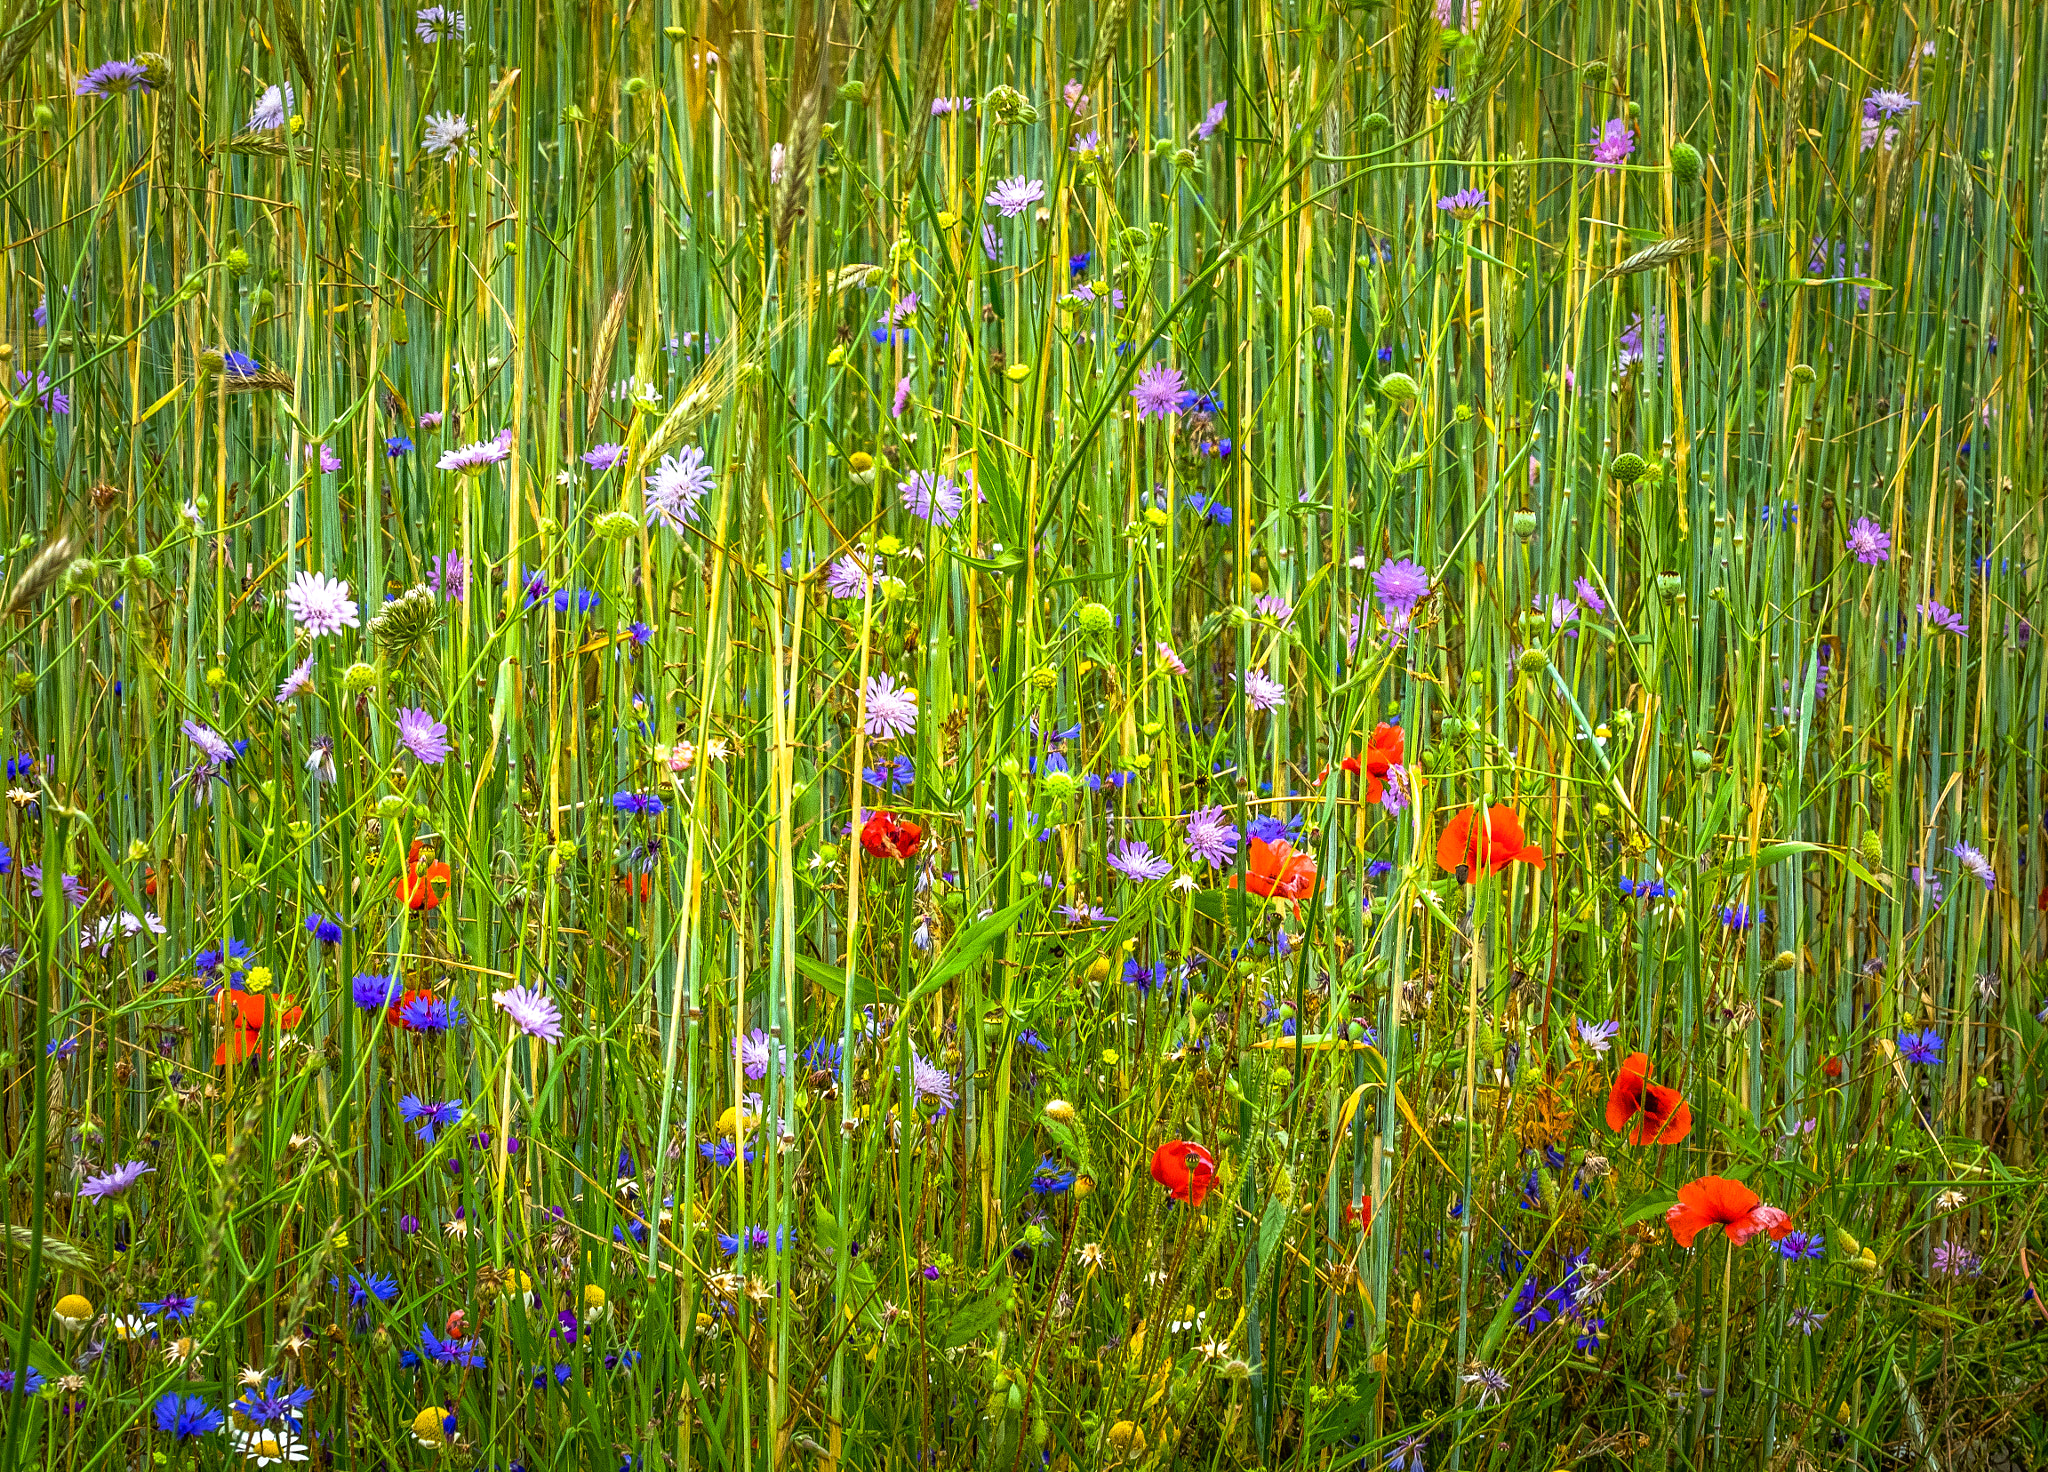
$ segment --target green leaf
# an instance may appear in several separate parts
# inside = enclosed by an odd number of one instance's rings
[[[1038,896],[1031,896],[979,921],[961,934],[934,967],[904,1000],[908,1002],[936,990],[971,967],[1031,909],[1041,902]]]
[[[992,1294],[958,1307],[950,1317],[944,1341],[945,1349],[957,1348],[993,1330],[997,1325],[1006,1306],[1006,1297],[999,1294]]]
[[[1269,1201],[1260,1220],[1258,1243],[1258,1259],[1262,1270],[1272,1259],[1273,1251],[1284,1231],[1288,1207],[1287,1202],[1278,1196]]]

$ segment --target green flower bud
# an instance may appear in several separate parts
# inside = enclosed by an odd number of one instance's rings
[[[1325,304],[1318,303],[1310,308],[1309,316],[1311,321],[1315,326],[1326,329],[1335,325],[1336,317],[1334,310]]]
[[[1512,523],[1514,534],[1525,540],[1533,536],[1537,528],[1537,518],[1534,512],[1529,510],[1518,510],[1513,514]]]
[[[863,103],[867,97],[864,83],[859,79],[851,79],[841,85],[838,91],[838,96],[841,101],[852,103]]]
[[[1658,593],[1667,599],[1678,597],[1682,593],[1683,583],[1681,577],[1676,572],[1664,571],[1657,574],[1656,583]]]
[[[1690,760],[1693,770],[1697,773],[1705,773],[1712,767],[1713,761],[1712,755],[1707,750],[1695,748],[1690,754]]]
[[[1681,142],[1673,145],[1670,151],[1669,160],[1674,178],[1681,186],[1690,186],[1698,181],[1702,172],[1702,160],[1698,150],[1689,144]]]
[[[596,517],[593,523],[593,531],[600,540],[612,542],[623,542],[634,536],[638,529],[637,519],[630,513],[614,509]]]
[[[1395,372],[1384,375],[1378,382],[1378,390],[1391,401],[1402,404],[1410,403],[1419,398],[1421,390],[1415,379],[1406,373]]]
[[[1614,457],[1609,466],[1610,476],[1624,484],[1632,485],[1641,479],[1648,469],[1648,462],[1641,456],[1632,452],[1624,452]]]
[[[1791,369],[1790,376],[1794,382],[1804,385],[1814,383],[1817,378],[1817,373],[1810,365],[1802,363],[1796,365]]]
[[[1529,647],[1518,657],[1517,664],[1519,669],[1527,673],[1539,673],[1549,666],[1548,654],[1540,647]]]
[[[1091,602],[1081,606],[1078,612],[1078,624],[1083,633],[1092,636],[1098,636],[1109,633],[1115,626],[1114,614],[1107,606],[1098,602]]]
[[[1362,131],[1369,134],[1390,127],[1390,120],[1386,114],[1377,111],[1367,115],[1361,122]]]
[[[1582,68],[1581,75],[1587,85],[1596,87],[1604,85],[1611,75],[1610,66],[1603,60],[1594,60]]]
[[[360,696],[376,688],[379,679],[378,672],[374,666],[360,661],[350,665],[343,673],[343,687],[346,694]]]

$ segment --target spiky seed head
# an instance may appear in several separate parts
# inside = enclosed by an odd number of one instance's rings
[[[349,695],[360,696],[375,688],[378,683],[378,672],[373,665],[359,661],[350,665],[343,673],[343,689]]]
[[[439,601],[431,589],[423,585],[413,587],[387,604],[369,621],[368,630],[378,649],[390,657],[402,658],[431,636],[439,626],[441,613]]]
[[[1622,452],[1610,461],[1609,472],[1614,479],[1628,485],[1633,485],[1642,478],[1648,468],[1648,463],[1641,455],[1631,452]]]

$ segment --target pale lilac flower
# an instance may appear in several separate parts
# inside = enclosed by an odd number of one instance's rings
[[[1890,89],[1875,89],[1866,96],[1863,106],[1865,119],[1888,119],[1901,116],[1918,106],[1917,101],[1905,93]]]
[[[461,40],[466,34],[466,19],[460,11],[439,5],[423,6],[417,13],[415,34],[420,41],[431,45],[447,40]]]
[[[439,469],[460,474],[479,474],[510,457],[510,445],[502,438],[494,438],[453,449],[443,454],[437,463]]]
[[[1809,1337],[1825,1323],[1828,1313],[1806,1305],[1801,1305],[1792,1309],[1788,1317],[1789,1326],[1798,1329],[1804,1335]]]
[[[933,97],[929,114],[934,117],[951,115],[967,111],[972,108],[975,99],[966,96],[954,97]]]
[[[72,412],[72,399],[63,389],[53,386],[53,381],[48,373],[38,371],[32,381],[29,373],[17,370],[15,380],[17,387],[28,388],[33,381],[32,393],[40,407],[46,412],[54,416],[66,416]]]
[[[1605,1056],[1619,1031],[1619,1023],[1610,1019],[1592,1023],[1578,1018],[1575,1022],[1576,1030],[1582,1042],[1597,1055]]]
[[[1435,203],[1439,210],[1461,220],[1469,221],[1484,213],[1488,203],[1486,191],[1476,188],[1468,188],[1437,199]]]
[[[1261,617],[1271,618],[1281,625],[1286,625],[1292,620],[1294,610],[1285,598],[1274,594],[1263,594],[1254,601],[1254,613]]]
[[[913,1050],[912,1061],[912,1087],[915,1097],[932,1099],[945,1108],[950,1108],[957,1100],[956,1086],[951,1075]]]
[[[863,598],[868,594],[871,578],[867,565],[861,558],[849,553],[834,560],[827,568],[824,584],[827,594],[838,599]]]
[[[319,638],[346,628],[359,627],[359,607],[352,598],[350,584],[316,572],[300,571],[286,589],[283,600],[295,620],[312,638]]]
[[[787,1045],[777,1047],[766,1032],[757,1028],[735,1040],[735,1056],[746,1078],[758,1080],[766,1076],[770,1068],[787,1059]]]
[[[696,521],[698,503],[716,485],[716,473],[707,465],[704,449],[695,445],[685,447],[677,454],[665,455],[653,473],[646,478],[644,496],[650,524],[657,520],[673,531],[681,532],[686,522]]]
[[[1977,1277],[1982,1271],[1982,1259],[1965,1245],[1944,1242],[1934,1247],[1931,1265],[1933,1275],[1940,1277]]]
[[[1951,847],[1950,853],[1959,859],[1962,868],[1980,880],[1987,889],[1996,889],[1996,873],[1988,857],[1979,849],[1969,844],[1959,842]]]
[[[294,101],[294,95],[290,83],[269,86],[261,95],[250,114],[246,127],[247,131],[274,131],[286,127]]]
[[[918,718],[917,691],[909,686],[898,686],[890,674],[882,674],[867,680],[864,702],[864,729],[871,738],[907,737],[914,734]]]
[[[899,326],[915,314],[920,304],[921,298],[917,292],[913,291],[906,294],[891,305],[884,314],[884,320],[888,325]]]
[[[288,704],[291,700],[312,687],[315,657],[309,654],[302,663],[293,670],[280,685],[275,695],[275,703],[281,706]]]
[[[1186,840],[1192,854],[1208,862],[1212,869],[1225,867],[1232,861],[1240,842],[1239,830],[1227,818],[1226,810],[1219,806],[1197,808],[1189,816],[1186,829]]]
[[[1108,867],[1134,881],[1143,882],[1166,878],[1171,874],[1173,866],[1169,860],[1153,854],[1145,841],[1130,840],[1123,842],[1111,850],[1107,858]]]
[[[1019,175],[998,181],[985,198],[986,205],[997,210],[1004,218],[1016,218],[1031,206],[1045,199],[1044,182]]]
[[[1860,129],[1859,152],[1867,152],[1881,144],[1888,153],[1895,149],[1899,133],[1899,128],[1887,126],[1879,118],[1866,116],[1862,121]]]
[[[922,471],[913,471],[905,481],[899,482],[899,492],[903,508],[920,519],[941,527],[950,526],[964,508],[964,492],[951,478]]]
[[[1255,669],[1243,676],[1242,687],[1248,706],[1255,711],[1270,711],[1287,703],[1285,686],[1274,681],[1261,669]]]
[[[86,1177],[77,1194],[83,1198],[97,1201],[121,1195],[138,1182],[143,1174],[154,1173],[155,1169],[138,1160],[131,1160],[102,1175]]]
[[[1430,581],[1428,571],[1413,561],[1388,559],[1372,575],[1375,593],[1391,613],[1407,613],[1430,593]]]
[[[447,739],[447,727],[421,708],[401,708],[398,712],[398,741],[423,765],[441,765],[453,750]]]
[[[1636,146],[1635,135],[1624,118],[1614,118],[1607,121],[1603,128],[1594,134],[1591,141],[1591,156],[1599,167],[1595,172],[1611,172],[1634,152]]]
[[[1160,640],[1156,645],[1156,655],[1161,665],[1174,675],[1185,676],[1188,672],[1187,667],[1169,643]]]
[[[1179,412],[1181,396],[1186,386],[1181,371],[1161,364],[1142,370],[1130,394],[1135,402],[1139,421],[1154,415],[1162,418]]]
[[[419,428],[424,431],[438,429],[444,421],[444,414],[440,411],[430,411],[420,414],[417,422]]]
[[[1077,137],[1070,147],[1070,153],[1084,157],[1092,156],[1100,151],[1102,146],[1099,131],[1092,130]]]
[[[465,115],[450,112],[427,115],[423,132],[422,149],[425,153],[446,160],[467,149],[471,126]]]
[[[325,444],[309,445],[305,447],[305,456],[308,461],[316,463],[320,472],[324,474],[330,474],[340,469],[342,465],[340,458]]]
[[[985,223],[982,228],[982,246],[986,258],[990,264],[998,265],[1002,263],[1005,248],[1003,239],[992,224]]]
[[[614,442],[601,442],[579,456],[583,462],[593,468],[602,471],[614,468],[626,459],[627,451],[624,445]]]
[[[1608,606],[1595,587],[1586,578],[1575,578],[1574,587],[1580,601],[1594,612],[1600,614],[1608,613]]]
[[[1968,626],[1958,613],[1936,600],[1929,598],[1917,606],[1917,610],[1928,623],[1941,630],[1959,636],[1967,636]]]
[[[1194,135],[1200,141],[1208,141],[1223,121],[1227,111],[1227,99],[1215,103],[1208,109],[1202,121],[1195,126]]]
[[[557,1004],[538,989],[516,985],[492,994],[495,1005],[507,1014],[518,1028],[528,1035],[550,1043],[560,1043],[562,1038],[562,1014]]]
[[[1578,617],[1579,610],[1575,601],[1560,596],[1551,598],[1547,612],[1553,630],[1557,630]],[[1542,607],[1540,598],[1537,607]]]
[[[1844,547],[1860,564],[1877,565],[1888,562],[1893,540],[1879,523],[1867,517],[1859,517],[1851,528]]]
[[[912,382],[909,375],[905,375],[897,381],[892,399],[891,410],[892,418],[900,419],[910,403]]]
[[[237,754],[231,742],[205,723],[185,719],[181,724],[180,730],[200,750],[207,760],[216,766],[224,766],[236,760]]]
[[[74,89],[77,96],[103,97],[116,93],[148,92],[152,90],[147,67],[133,60],[109,60],[78,77]]]
[[[1380,801],[1383,810],[1390,816],[1398,817],[1410,803],[1405,765],[1396,763],[1388,767],[1383,779]]]

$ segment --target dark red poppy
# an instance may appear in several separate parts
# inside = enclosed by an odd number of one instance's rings
[[[1347,1203],[1344,1209],[1345,1220],[1362,1232],[1370,1229],[1373,1213],[1373,1200],[1367,1193],[1359,1203]]]
[[[1437,848],[1437,865],[1447,873],[1455,873],[1463,866],[1469,879],[1501,869],[1511,862],[1525,862],[1539,869],[1544,867],[1544,854],[1538,846],[1528,843],[1519,818],[1509,806],[1498,803],[1483,814],[1476,808],[1457,814],[1443,830]]]
[[[1313,859],[1283,840],[1267,841],[1254,839],[1249,850],[1245,887],[1252,893],[1277,898],[1299,900],[1314,894],[1318,872]],[[1225,883],[1228,888],[1237,887],[1237,879],[1234,875]]]
[[[1649,1082],[1647,1055],[1635,1052],[1624,1059],[1611,1090],[1606,1109],[1606,1125],[1615,1132],[1630,1130],[1630,1144],[1674,1144],[1688,1136],[1692,1124],[1690,1110],[1678,1091]]]
[[[919,824],[888,811],[878,811],[871,815],[861,830],[860,841],[867,852],[877,857],[907,859],[917,852],[922,842],[923,830]]]
[[[262,1034],[268,1010],[268,998],[263,994],[227,989],[216,994],[217,1024],[227,1031],[227,1039],[215,1048],[215,1066],[224,1066],[231,1061],[239,1063],[262,1053]],[[303,1016],[303,1008],[294,1006],[290,995],[280,994],[278,998],[280,1031],[291,1031]]]
[[[1721,1225],[1731,1243],[1740,1247],[1759,1232],[1767,1232],[1775,1241],[1783,1238],[1791,1229],[1787,1213],[1762,1203],[1755,1193],[1740,1182],[1715,1176],[1706,1176],[1680,1186],[1677,1204],[1666,1211],[1666,1222],[1679,1246],[1691,1249],[1698,1234],[1711,1226]]]
[[[437,908],[452,879],[452,870],[445,861],[436,861],[424,869],[419,866],[421,844],[416,841],[411,844],[408,856],[406,874],[395,883],[395,894],[414,911]]]
[[[1841,1058],[1837,1055],[1831,1055],[1822,1062],[1822,1073],[1830,1080],[1838,1080],[1843,1076],[1844,1066]]]
[[[1203,1145],[1190,1141],[1172,1140],[1159,1147],[1152,1158],[1150,1170],[1155,1181],[1168,1188],[1174,1199],[1186,1201],[1192,1206],[1200,1207],[1215,1175],[1214,1159]]]
[[[651,873],[641,872],[636,875],[631,873],[618,876],[617,883],[628,899],[635,899],[637,889],[637,899],[643,902],[650,900],[652,892]]]
[[[1379,803],[1383,794],[1387,773],[1391,768],[1402,764],[1404,757],[1404,743],[1403,728],[1383,721],[1375,727],[1363,759],[1357,756],[1347,757],[1340,764],[1345,771],[1366,776],[1365,801]]]

